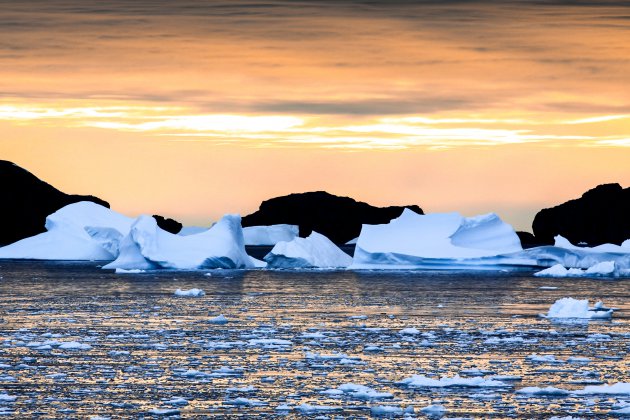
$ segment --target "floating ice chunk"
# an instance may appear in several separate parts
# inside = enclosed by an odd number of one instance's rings
[[[227,318],[222,314],[219,315],[208,320],[208,322],[212,324],[223,325],[228,323],[229,322]]]
[[[570,363],[581,364],[585,364],[590,363],[590,359],[585,357],[578,357],[572,356],[567,359],[567,362]]]
[[[274,409],[277,411],[291,411],[292,409],[292,407],[287,404],[281,404]]]
[[[258,400],[245,398],[243,397],[239,397],[233,400],[227,400],[223,403],[227,405],[244,406],[261,406],[266,404]]]
[[[147,412],[150,414],[164,416],[173,416],[181,414],[179,409],[167,408],[160,409],[156,408],[157,409],[152,409]]]
[[[8,395],[7,393],[1,393],[0,396],[0,403],[5,403],[12,402],[16,401],[17,397],[15,396]]]
[[[579,300],[571,298],[563,298],[556,301],[550,308],[547,314],[541,316],[552,319],[611,319],[614,310],[603,307],[603,303],[597,302],[593,308],[589,308],[589,304],[588,300]]]
[[[533,354],[526,357],[526,358],[529,362],[536,363],[561,364],[567,363],[564,360],[556,359],[554,355],[541,355]]]
[[[340,249],[331,241],[323,235],[314,231],[306,238],[301,238],[297,237],[288,242],[283,241],[276,244],[269,254],[265,256],[264,260],[268,263],[268,267],[281,268],[336,268],[349,266],[352,262],[352,258]]]
[[[372,400],[389,399],[394,397],[391,393],[383,392],[379,392],[369,387],[362,385],[351,383],[347,383],[349,384],[344,384],[335,389],[324,391],[324,393],[328,393],[330,395],[347,395],[353,398],[361,400]]]
[[[411,327],[407,328],[406,328],[399,331],[399,334],[404,335],[415,335],[420,334],[420,332],[417,328]]]
[[[158,268],[181,269],[214,268],[253,268],[254,264],[245,251],[242,229],[240,225],[240,215],[227,215],[205,232],[187,236],[178,236],[165,231],[158,227],[157,223],[153,217],[141,216],[135,221],[128,234],[121,244],[119,258],[102,268]]]
[[[570,392],[566,390],[554,387],[549,386],[544,388],[536,387],[527,387],[520,389],[515,392],[518,394],[523,394],[539,396],[566,396],[570,394]]]
[[[619,382],[612,385],[605,384],[603,385],[593,385],[587,386],[581,390],[573,391],[571,392],[577,395],[630,395],[630,383]]]
[[[203,290],[196,288],[189,289],[187,290],[183,290],[178,288],[174,293],[175,296],[180,297],[200,297],[205,295],[205,293]]]
[[[45,222],[46,232],[30,237],[0,248],[0,258],[50,260],[111,260],[115,258],[115,247],[103,247],[101,239],[93,239],[84,228],[91,227],[101,227],[110,229],[110,233],[116,231],[122,234],[129,230],[133,220],[100,205],[90,202],[77,202],[64,207],[47,217]]]
[[[539,277],[560,277],[558,278],[567,277],[578,277],[583,275],[584,271],[580,269],[575,268],[567,269],[561,264],[557,264],[538,272],[534,273],[534,276]]]
[[[288,242],[299,236],[299,226],[295,225],[281,224],[276,225],[264,226],[252,226],[243,228],[243,230],[245,245],[257,246],[264,245],[275,245],[279,242],[284,241]]]
[[[442,405],[430,405],[419,410],[426,415],[431,416],[443,416],[446,412],[446,408]]]
[[[304,414],[310,414],[320,412],[330,412],[337,411],[341,410],[341,407],[330,406],[314,405],[304,403],[296,407],[296,410]]]
[[[403,414],[403,409],[399,407],[395,406],[387,406],[380,405],[376,406],[372,406],[370,410],[373,416],[399,416]]]
[[[164,401],[165,404],[179,406],[184,406],[189,404],[188,400],[185,399],[180,397],[176,397],[174,398],[169,399],[171,400]]]
[[[292,342],[288,340],[280,339],[266,338],[264,339],[250,339],[248,343],[249,343],[250,346],[291,346]]]
[[[73,341],[69,342],[64,342],[59,345],[58,348],[64,350],[89,350],[93,347],[92,346],[86,343],[81,343],[76,341]]]
[[[133,274],[144,273],[145,271],[146,270],[138,269],[130,269],[116,268],[115,273],[118,274]]]
[[[503,382],[491,379],[487,380],[479,377],[467,378],[463,378],[458,375],[451,378],[447,377],[443,377],[439,379],[435,379],[420,375],[413,375],[412,377],[404,379],[400,383],[409,387],[436,387],[440,388],[449,387],[508,387],[509,385]]]
[[[398,266],[403,267],[413,267],[425,264],[440,263],[436,260],[454,260],[487,257],[516,252],[522,250],[519,239],[512,227],[501,220],[497,215],[492,213],[476,217],[466,218],[457,213],[439,213],[424,215],[419,215],[405,208],[401,216],[387,224],[379,225],[363,225],[354,254],[353,268],[373,268]]]

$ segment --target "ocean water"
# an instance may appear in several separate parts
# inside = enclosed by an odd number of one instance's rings
[[[128,418],[180,416],[184,418],[319,416],[347,418],[369,417],[388,412],[394,417],[546,418],[557,416],[608,418],[630,403],[630,386],[615,395],[601,393],[604,388],[586,387],[630,381],[628,352],[630,341],[630,282],[592,279],[544,279],[532,277],[532,272],[446,272],[240,271],[153,272],[119,275],[100,269],[96,263],[4,262],[0,262],[0,415],[17,418]],[[608,306],[618,308],[611,321],[553,322],[538,316],[561,297],[601,300]],[[193,298],[175,297],[175,289],[204,289],[205,296]],[[525,387],[556,387],[542,395],[522,393]],[[440,405],[445,411],[422,412],[429,405]],[[222,314],[229,321],[225,324],[212,323],[213,318]],[[404,380],[416,376],[416,387]]]

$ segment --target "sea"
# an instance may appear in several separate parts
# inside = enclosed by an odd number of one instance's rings
[[[72,419],[169,418],[605,418],[630,416],[630,300],[629,280],[536,278],[531,271],[401,271],[247,270],[153,271],[119,274],[101,269],[99,262],[0,261],[0,416],[8,418],[67,418]],[[597,301],[616,309],[611,320],[548,319],[543,316],[556,300],[567,297]],[[202,296],[178,297],[175,290],[202,289]]]

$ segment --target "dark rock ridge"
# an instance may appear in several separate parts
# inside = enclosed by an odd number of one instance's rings
[[[45,231],[45,218],[66,205],[82,201],[90,201],[109,208],[108,203],[94,196],[70,195],[64,193],[38,178],[29,172],[11,162],[0,160],[0,192],[2,199],[2,204],[0,208],[0,247]]]
[[[180,232],[183,226],[181,223],[173,219],[164,217],[159,215],[153,215],[152,217],[156,220],[158,227],[164,230],[173,234],[176,234]]]
[[[422,210],[418,205],[385,207],[383,208],[375,207],[363,202],[359,202],[351,198],[336,196],[323,191],[317,191],[278,197],[267,200],[262,203],[258,211],[242,218],[243,227],[263,225],[284,224],[298,225],[300,229],[300,237],[307,237],[313,230],[324,235],[337,244],[343,244],[359,236],[362,224],[384,224],[401,215],[405,207],[419,214],[423,214]]]
[[[524,249],[531,248],[537,246],[542,245],[536,238],[532,233],[523,231],[516,231],[516,233],[520,240],[521,244],[521,245]]]
[[[541,210],[535,217],[532,225],[534,234],[539,242],[549,244],[554,243],[554,236],[559,234],[566,238],[574,244],[586,243],[589,247],[607,243],[620,244],[625,240],[630,238],[630,188],[623,188],[617,183],[600,185],[583,194],[581,198],[575,199],[551,208]]]

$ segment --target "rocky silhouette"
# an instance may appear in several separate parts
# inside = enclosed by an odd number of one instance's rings
[[[561,235],[575,244],[585,244],[589,246],[594,246],[606,243],[620,244],[625,240],[630,238],[630,188],[623,188],[617,183],[600,185],[583,194],[581,198],[575,199],[551,208],[541,210],[535,217],[532,225],[534,234],[538,242],[546,244],[553,243],[555,235]]]
[[[173,234],[176,234],[180,232],[183,226],[181,223],[173,219],[164,217],[159,215],[153,215],[152,217],[156,220],[158,227],[164,230]]]
[[[49,184],[41,180],[26,170],[8,161],[0,160],[0,192],[2,199],[2,204],[0,208],[0,247],[45,231],[45,220],[48,215],[69,204],[82,201],[90,201],[109,208],[109,203],[93,196],[69,195],[58,190]]]
[[[337,244],[343,244],[359,236],[362,224],[383,224],[400,215],[405,207],[419,214],[423,214],[422,209],[416,205],[407,206],[375,207],[363,202],[359,202],[351,198],[336,196],[323,191],[317,191],[283,196],[270,199],[261,203],[259,210],[241,219],[243,227],[262,225],[285,224],[299,225],[300,231],[300,237],[307,237],[313,230],[324,235]]]
[[[532,233],[523,231],[516,231],[516,233],[519,238],[521,242],[521,246],[525,249],[530,248],[537,246],[542,245],[536,238]]]

